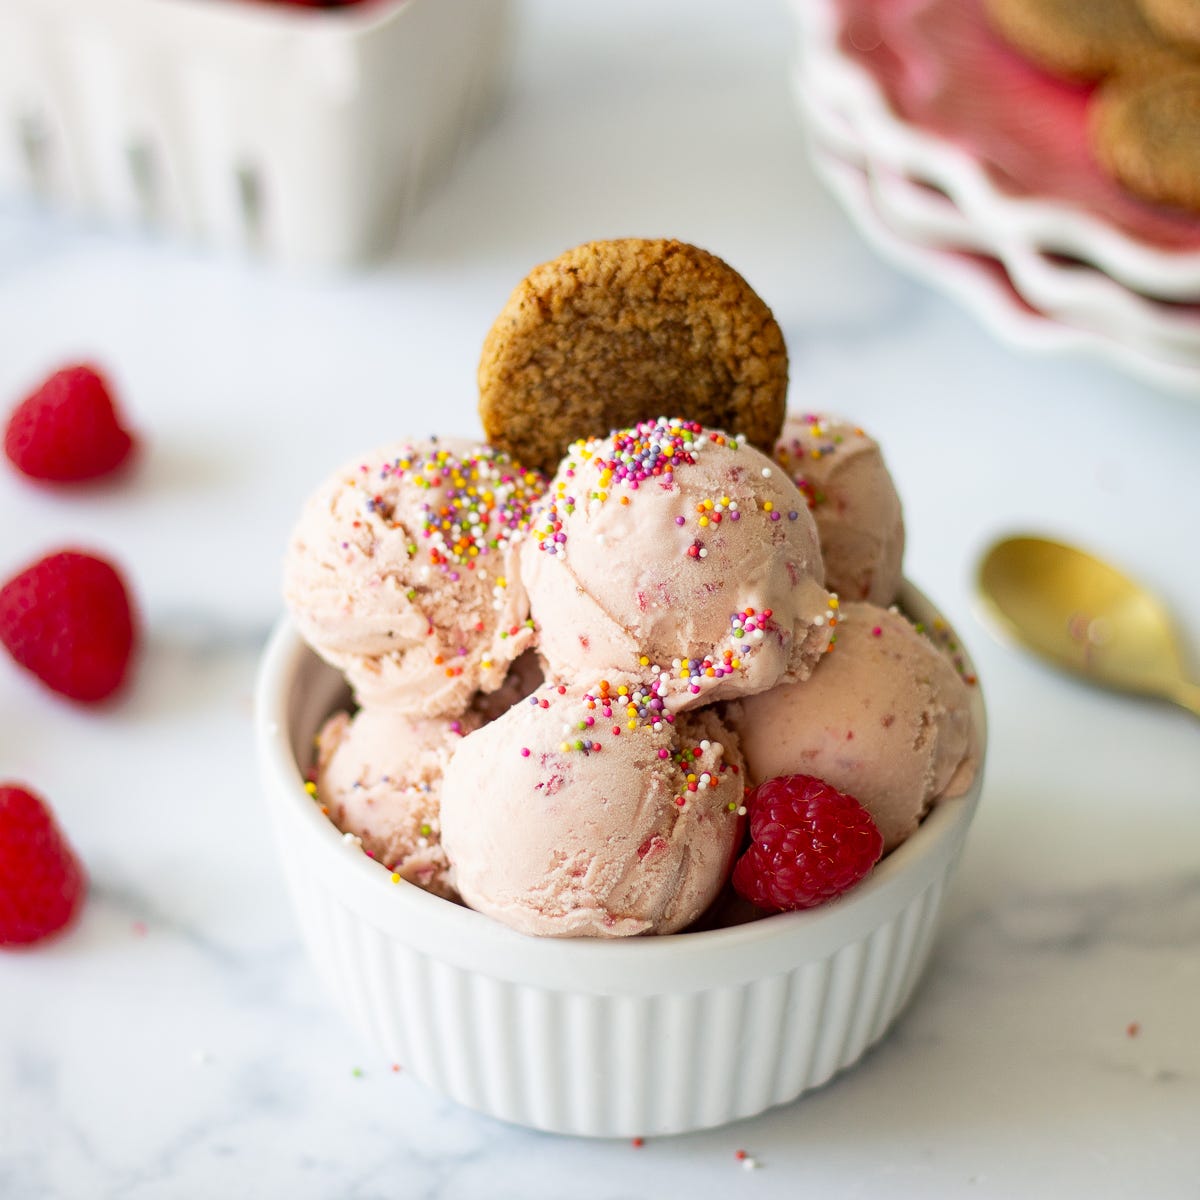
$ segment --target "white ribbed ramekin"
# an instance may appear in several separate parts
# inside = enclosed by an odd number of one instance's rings
[[[510,63],[510,0],[382,0],[326,11],[249,0],[0,0],[0,190],[33,196],[66,211],[167,231],[188,239],[293,266],[325,268],[349,265],[388,250],[417,200],[492,106]]]
[[[493,1117],[552,1132],[603,1137],[673,1134],[720,1125],[792,1100],[849,1066],[884,1035],[909,998],[928,959],[944,895],[979,798],[982,771],[968,796],[938,806],[915,834],[852,892],[827,906],[725,929],[614,941],[540,939],[521,935],[480,914],[400,882],[341,835],[304,790],[300,761],[307,764],[318,725],[346,695],[342,679],[307,649],[286,619],[278,626],[263,657],[257,691],[257,736],[263,780],[294,905],[312,961],[340,1007],[385,1060],[396,1062],[432,1088]],[[936,615],[926,600],[909,586],[901,599],[910,616],[930,622]],[[983,701],[974,687],[973,704],[982,746],[986,739]]]

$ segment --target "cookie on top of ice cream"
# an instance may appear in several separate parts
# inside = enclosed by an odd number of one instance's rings
[[[733,435],[682,419],[661,417],[609,435],[575,442],[561,463],[533,517],[521,550],[520,567],[550,679],[563,682],[618,673],[657,679],[667,708],[681,710],[766,689],[782,680],[805,680],[830,642],[837,601],[823,586],[824,572],[816,529],[804,498],[780,466]]]
[[[301,635],[328,662],[344,672],[360,704],[385,705],[418,717],[462,713],[476,691],[492,692],[504,682],[509,665],[535,641],[527,598],[516,572],[515,549],[545,484],[544,476],[520,466],[500,451],[458,437],[392,443],[352,461],[331,476],[308,501],[292,536],[285,560],[284,598]]]
[[[787,405],[788,359],[784,336],[769,307],[738,272],[712,253],[669,237],[588,241],[533,269],[513,292],[485,338],[478,373],[480,418],[489,442],[550,473],[572,442],[656,417],[662,411],[735,433],[768,453],[778,435]]]

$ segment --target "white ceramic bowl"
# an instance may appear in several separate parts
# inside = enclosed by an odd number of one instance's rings
[[[509,0],[380,0],[331,11],[236,0],[0,0],[0,190],[31,196],[74,213],[166,231],[177,236],[292,266],[325,268],[349,265],[389,249],[418,198],[492,106],[509,62]]]
[[[938,806],[915,834],[852,892],[823,908],[773,917],[727,929],[613,941],[536,939],[402,882],[346,841],[305,791],[298,759],[307,763],[317,728],[346,694],[341,677],[314,656],[285,619],[273,634],[261,665],[257,693],[257,737],[262,779],[295,909],[312,961],[340,1007],[379,1053],[440,1093],[492,1116],[544,1131],[603,1137],[674,1134],[720,1125],[792,1100],[854,1063],[885,1034],[910,997],[928,959],[944,895],[979,798],[982,771],[968,796]],[[906,586],[901,603],[914,618],[931,622],[937,614],[916,590]],[[982,743],[986,740],[984,706],[976,686],[972,701]]]

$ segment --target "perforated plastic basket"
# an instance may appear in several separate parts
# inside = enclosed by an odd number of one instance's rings
[[[511,6],[506,0],[378,0],[338,10],[320,10],[237,0],[0,0],[0,192],[31,194],[79,214],[161,228],[190,239],[299,266],[336,267],[367,259],[390,246],[414,204],[498,100],[509,57]]]

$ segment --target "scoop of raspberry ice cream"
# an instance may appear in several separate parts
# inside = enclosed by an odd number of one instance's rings
[[[516,573],[516,548],[525,530],[530,508],[544,487],[544,477],[515,465],[506,455],[460,438],[390,444],[351,462],[326,481],[307,503],[293,534],[285,560],[284,597],[301,635],[326,661],[344,672],[360,704],[389,706],[413,716],[461,714],[476,691],[494,691],[504,680],[510,663],[534,643],[527,598]]]
[[[667,707],[676,711],[765,689],[780,681],[806,679],[830,640],[830,606],[816,530],[803,497],[778,465],[737,438],[684,420],[659,418],[607,436],[574,443],[551,482],[521,551],[521,570],[550,678],[564,682],[617,675],[656,679]]]
[[[655,706],[651,690],[603,683],[584,689],[547,684],[496,720],[463,739],[447,767],[442,790],[442,842],[454,866],[454,879],[465,903],[522,932],[532,935],[610,937],[677,932],[692,923],[711,904],[729,875],[740,838],[744,775],[736,739],[710,708],[674,716]]]
[[[775,457],[805,497],[817,527],[826,574],[825,584],[843,599],[889,605],[894,600],[901,581],[905,533],[900,499],[877,443],[858,426],[838,417],[819,414],[789,415],[775,449]]]
[[[472,712],[460,718],[411,718],[389,708],[363,708],[353,716],[340,711],[326,721],[317,736],[316,797],[340,831],[358,836],[365,851],[388,869],[432,892],[450,898],[457,896],[448,879],[449,864],[441,843],[440,800],[444,771],[456,746],[481,722]]]
[[[806,683],[778,687],[729,706],[726,717],[740,736],[751,784],[789,775],[811,775],[852,796],[869,812],[884,839],[885,854],[903,842],[935,803],[966,793],[979,765],[978,733],[972,718],[969,687],[939,648],[898,612],[861,602],[842,606],[835,645]]]

